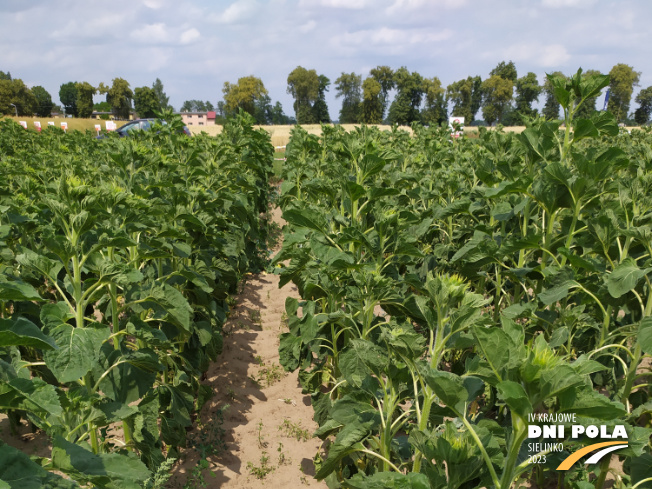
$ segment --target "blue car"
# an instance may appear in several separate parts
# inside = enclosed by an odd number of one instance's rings
[[[114,131],[121,137],[127,136],[137,131],[145,130],[149,130],[153,127],[155,123],[165,125],[168,123],[164,120],[160,120],[152,118],[146,119],[137,119],[129,122]],[[191,133],[187,126],[184,125],[183,129],[183,133],[187,135],[187,136],[191,136]],[[102,135],[97,137],[101,139],[105,137]]]

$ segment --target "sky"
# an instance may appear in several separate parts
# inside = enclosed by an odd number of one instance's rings
[[[85,0],[0,0],[0,70],[24,81],[29,86],[43,85],[57,104],[60,85],[70,81],[87,81],[95,86],[121,76],[131,87],[150,86],[160,77],[171,104],[178,110],[185,100],[207,100],[216,105],[225,82],[236,83],[239,77],[253,75],[261,78],[273,102],[280,101],[286,114],[294,115],[291,96],[287,92],[287,75],[298,66],[314,70],[332,80],[326,99],[332,119],[337,120],[342,100],[336,98],[335,81],[343,72],[368,76],[370,69],[383,64],[395,69],[403,66],[428,78],[438,77],[444,86],[469,76],[489,77],[489,72],[501,61],[514,61],[519,77],[533,71],[541,84],[548,72],[575,73],[579,67],[608,73],[615,64],[625,63],[640,73],[640,88],[652,86],[652,3],[648,0],[214,0]],[[638,106],[632,97],[630,112]],[[95,102],[103,101],[105,96],[95,96]]]

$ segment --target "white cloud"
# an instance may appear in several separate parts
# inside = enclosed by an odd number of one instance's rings
[[[386,27],[374,30],[363,30],[341,34],[331,39],[331,45],[337,49],[341,54],[351,54],[372,53],[382,56],[408,55],[421,48],[429,52],[433,52],[433,45],[453,38],[455,34],[452,30],[446,29],[439,31],[433,31],[429,29],[399,29]]]
[[[148,71],[153,72],[160,70],[168,65],[169,58],[169,54],[167,50],[155,49],[148,58]]]
[[[567,64],[571,57],[565,46],[556,44],[554,45],[544,46],[541,51],[539,62],[540,66],[548,68]]]
[[[505,51],[505,57],[517,63],[522,62],[545,68],[552,68],[566,65],[571,58],[571,56],[564,45],[556,44],[546,45],[525,43],[512,46]]]
[[[343,42],[354,45],[363,46],[367,44],[376,45],[397,45],[414,44],[445,41],[452,38],[454,34],[452,30],[445,29],[440,32],[421,29],[417,30],[382,27],[376,30],[362,30],[351,33],[346,33],[341,35]]]
[[[320,0],[319,3],[321,6],[335,8],[358,9],[362,9],[370,3],[366,0]],[[308,4],[311,3],[302,0],[301,4]]]
[[[201,35],[199,31],[195,28],[190,28],[182,33],[180,37],[180,40],[181,44],[189,44],[195,41],[200,38]]]
[[[317,23],[313,20],[311,20],[306,23],[300,26],[299,29],[300,32],[305,34],[306,33],[313,31],[317,25]]]
[[[93,17],[76,17],[60,23],[64,27],[54,30],[50,35],[51,38],[64,40],[95,39],[112,39],[116,36],[121,34],[127,22],[124,14],[113,14],[106,12]]]
[[[144,0],[144,5],[149,8],[154,10],[158,10],[162,7],[163,3],[161,0]]]
[[[221,14],[212,17],[219,23],[228,24],[240,23],[252,18],[256,12],[258,7],[256,0],[238,0],[227,7]]]
[[[153,24],[148,24],[137,30],[131,31],[130,37],[135,40],[146,43],[156,43],[169,41],[169,35],[167,27],[164,23],[157,23]]]
[[[387,13],[392,15],[406,10],[414,10],[433,7],[454,8],[459,8],[465,6],[468,0],[396,0],[386,9]]]
[[[592,6],[596,3],[596,0],[542,0],[542,6],[550,8],[573,8],[575,7],[580,8],[584,8]]]

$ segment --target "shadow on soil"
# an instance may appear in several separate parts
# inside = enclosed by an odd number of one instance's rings
[[[267,401],[259,383],[248,375],[251,366],[259,364],[252,346],[262,328],[260,311],[265,308],[260,292],[264,285],[271,283],[263,276],[258,276],[255,281],[248,281],[244,284],[228,319],[224,326],[224,339],[223,350],[216,362],[211,365],[205,376],[204,384],[210,386],[214,396],[205,404],[195,425],[188,433],[188,448],[184,449],[179,462],[173,470],[173,475],[166,487],[176,489],[186,487],[220,487],[231,479],[225,473],[226,469],[241,474],[246,471],[238,457],[232,454],[239,448],[239,442],[234,437],[235,428],[248,422],[245,413],[250,411],[255,399],[261,401]],[[200,470],[202,458],[209,463],[204,462],[206,470]]]

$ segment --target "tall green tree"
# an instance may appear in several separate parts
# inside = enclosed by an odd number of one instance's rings
[[[549,74],[546,78],[543,85],[543,93],[545,96],[545,102],[544,107],[542,110],[542,115],[548,120],[552,120],[559,119],[560,104],[556,98],[554,91],[554,87],[550,81],[550,77],[565,77],[565,75],[558,71],[556,71]]]
[[[309,124],[317,122],[312,109],[313,105],[319,97],[320,91],[320,79],[315,70],[308,70],[298,65],[288,76],[287,81],[287,93],[291,95],[294,99],[293,106],[298,124]]]
[[[76,82],[68,82],[61,85],[59,92],[59,98],[64,108],[66,115],[72,115],[76,117],[78,115],[77,106],[77,89]]]
[[[497,75],[493,75],[482,83],[483,95],[483,118],[488,125],[492,125],[496,122],[501,122],[508,109],[509,109],[513,94],[513,84],[511,80]]]
[[[180,110],[182,112],[204,112],[216,110],[213,105],[210,101],[204,101],[198,100],[192,99],[194,100],[188,100],[183,103]],[[223,110],[225,110],[224,107],[223,105]]]
[[[361,105],[361,111],[360,122],[368,124],[380,124],[383,120],[383,113],[382,90],[381,84],[377,80],[372,77],[367,77],[362,84],[363,99]]]
[[[507,62],[501,61],[494,69],[490,71],[490,77],[482,83],[483,103],[482,101],[483,112],[483,116],[486,122],[491,126],[494,122],[503,123],[507,120],[510,124],[513,120],[514,116],[512,102],[513,98],[514,86],[518,79],[516,67],[512,61]]]
[[[314,118],[317,123],[330,123],[331,120],[327,104],[325,98],[325,94],[328,90],[330,83],[330,79],[324,75],[318,75],[319,84],[318,91],[318,96],[312,108]]]
[[[475,120],[477,112],[479,111],[482,105],[483,92],[482,91],[482,80],[480,76],[476,76],[474,77],[470,77],[472,83],[471,100],[471,121]]]
[[[508,62],[502,61],[490,72],[490,76],[499,76],[504,79],[511,81],[513,85],[516,84],[517,78],[518,78],[515,64],[511,61]]]
[[[596,102],[598,98],[603,94],[599,93],[594,96],[586,99],[580,106],[577,110],[574,115],[575,118],[582,118],[587,119],[591,117],[596,110]],[[592,77],[601,75],[600,71],[596,70],[588,70],[584,72],[584,77]]]
[[[641,125],[645,124],[649,121],[652,114],[652,86],[646,88],[641,90],[637,95],[635,101],[640,105],[634,113],[634,118],[637,123]]]
[[[614,66],[609,73],[610,81],[610,96],[608,104],[608,110],[613,113],[617,120],[621,121],[627,118],[634,86],[638,86],[641,73],[634,71],[633,67],[621,63]]]
[[[466,122],[469,123],[475,120],[477,112],[481,109],[483,99],[482,84],[482,80],[480,76],[470,77],[470,76],[465,79],[454,82],[447,87],[446,92],[447,101],[453,103],[451,115],[460,117],[464,117]]]
[[[394,79],[396,86],[397,94],[389,109],[388,118],[391,124],[408,125],[420,119],[419,109],[424,92],[424,88],[423,79],[419,73],[415,72],[409,72],[406,67],[400,67],[394,74]]]
[[[464,117],[468,124],[473,120],[472,106],[473,84],[473,79],[469,77],[466,79],[457,81],[448,85],[446,89],[446,97],[452,104],[451,115],[457,117]]]
[[[422,112],[422,121],[424,124],[439,125],[446,122],[448,117],[447,108],[446,90],[442,86],[441,82],[436,76],[431,79],[423,79],[423,88],[425,99],[424,108]]]
[[[107,92],[106,100],[111,104],[113,113],[117,118],[128,119],[131,108],[131,103],[134,95],[127,81],[119,77],[112,80],[112,86]]]
[[[157,77],[154,83],[153,82],[152,88],[156,95],[159,102],[160,109],[171,109],[169,102],[169,97],[166,95],[162,81]]]
[[[7,80],[11,81],[12,79],[10,72],[5,73],[2,71],[0,71],[0,80]]]
[[[92,115],[93,109],[93,96],[98,92],[98,88],[95,87],[88,82],[76,82],[77,98],[76,104],[77,110],[77,116],[83,118],[88,118]]]
[[[519,118],[526,117],[533,117],[537,115],[537,109],[533,108],[532,105],[536,100],[537,102],[543,88],[538,82],[536,74],[531,71],[524,76],[516,80],[516,98],[515,102],[517,115]]]
[[[138,115],[138,117],[145,118],[151,118],[155,117],[157,112],[160,112],[162,108],[160,104],[160,100],[154,88],[145,86],[143,87],[136,87],[134,90],[134,109]]]
[[[256,124],[265,125],[270,124],[273,116],[273,108],[271,102],[271,98],[269,95],[263,94],[254,101],[254,112],[253,116]]]
[[[269,94],[261,79],[254,76],[247,76],[239,78],[236,84],[225,82],[222,90],[224,95],[225,108],[227,115],[235,114],[241,109],[250,114],[254,115],[256,111],[256,102]]]
[[[378,66],[370,70],[370,76],[381,86],[380,94],[380,98],[382,106],[382,112],[381,119],[385,117],[389,102],[389,91],[395,88],[394,71],[388,66],[383,66]]]
[[[280,125],[295,124],[296,120],[291,117],[286,115],[283,110],[281,103],[277,101],[271,109],[270,113],[270,117],[269,124]]]
[[[36,86],[32,88],[32,92],[36,100],[36,114],[41,117],[50,117],[54,104],[51,96],[44,87],[40,86]]]
[[[182,103],[180,110],[182,112],[200,112],[205,111],[205,103],[202,101],[193,99],[191,100],[187,100]]]
[[[342,98],[342,107],[340,111],[339,122],[343,124],[346,123],[356,123],[360,122],[361,115],[362,81],[361,76],[353,73],[343,73],[335,80],[336,98]]]
[[[0,113],[10,115],[14,115],[17,111],[18,115],[30,116],[35,113],[37,104],[36,99],[33,93],[24,83],[21,79],[15,78],[10,80],[6,78],[0,80]]]

